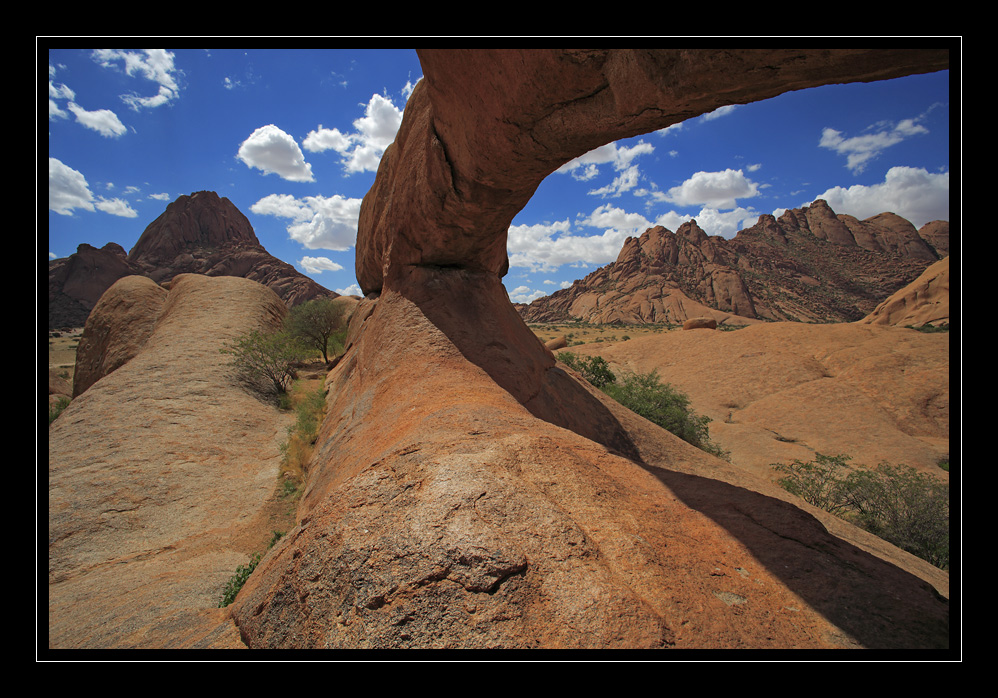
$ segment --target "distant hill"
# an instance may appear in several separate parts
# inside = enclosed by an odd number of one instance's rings
[[[49,261],[49,328],[82,327],[91,310],[104,292],[116,281],[124,276],[142,275],[164,284],[180,273],[197,273],[209,276],[233,276],[251,279],[271,288],[289,307],[314,298],[338,296],[266,251],[257,238],[250,222],[231,201],[211,191],[201,191],[180,197],[168,205],[165,211],[145,229],[133,249],[127,253],[119,244],[111,242],[100,249],[84,243],[69,257]]]
[[[625,241],[617,260],[568,287],[517,309],[528,322],[561,322],[575,319],[596,323],[680,323],[692,316],[713,315],[720,323],[734,316],[753,319],[810,322],[850,322],[862,319],[891,294],[915,280],[929,265],[949,254],[949,222],[931,221],[918,230],[908,221],[892,213],[883,213],[861,221],[850,215],[835,214],[824,199],[805,207],[788,210],[778,218],[763,214],[755,225],[740,232],[731,239],[707,235],[692,219],[673,232],[659,225]]]

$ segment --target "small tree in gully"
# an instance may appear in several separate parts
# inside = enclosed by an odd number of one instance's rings
[[[321,298],[308,301],[291,308],[285,319],[285,329],[292,335],[298,338],[309,347],[321,353],[324,361],[328,363],[330,344],[334,346],[341,344],[345,333],[345,306],[329,298]]]
[[[284,394],[295,377],[295,365],[307,358],[310,349],[287,331],[267,332],[253,331],[236,339],[230,343],[226,343],[220,352],[234,356],[233,365],[242,376],[250,382],[262,381],[271,383],[278,394]]]

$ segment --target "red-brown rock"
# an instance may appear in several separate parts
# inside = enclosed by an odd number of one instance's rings
[[[869,315],[859,322],[865,324],[886,325],[920,327],[926,325],[948,325],[950,318],[950,291],[949,256],[929,266],[913,283],[899,290],[884,301]]]
[[[711,317],[697,317],[695,318],[690,318],[683,323],[683,330],[700,329],[716,329],[717,325],[717,321]]]
[[[348,350],[327,381],[330,396],[295,529],[265,557],[233,606],[234,618],[247,645],[256,648],[718,648],[947,647],[948,625],[944,578],[884,543],[790,502],[789,495],[687,445],[604,398],[563,370],[517,315],[499,281],[506,268],[505,229],[542,178],[564,162],[603,143],[668,125],[733,101],[747,101],[833,80],[873,79],[946,66],[945,54],[883,51],[470,51],[420,51],[425,76],[411,95],[396,142],[386,151],[376,181],[362,208],[357,248],[357,278],[366,294],[351,323]]]
[[[693,220],[685,223],[674,233],[658,225],[625,242],[615,262],[597,270],[571,285],[519,309],[528,322],[563,322],[575,319],[595,323],[682,323],[690,317],[707,315],[730,324],[750,324],[756,319],[836,322],[857,320],[873,310],[875,304],[913,280],[937,257],[935,245],[948,249],[948,227],[940,223],[925,232],[934,240],[930,245],[909,222],[889,212],[861,221],[851,216],[837,214],[821,199],[804,208],[787,210],[779,219],[764,214],[755,225],[739,232],[732,240],[707,235]]]
[[[54,260],[49,264],[49,327],[81,327],[95,303],[118,278],[131,275],[146,276],[158,283],[166,283],[179,274],[196,273],[211,276],[233,276],[251,279],[271,288],[290,306],[320,297],[338,297],[336,293],[326,289],[288,264],[269,254],[259,242],[248,220],[231,201],[211,191],[201,191],[180,197],[169,204],[164,212],[148,226],[127,256],[119,244],[110,243],[100,250],[84,244],[69,258]]]

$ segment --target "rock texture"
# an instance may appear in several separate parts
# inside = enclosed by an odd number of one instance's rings
[[[925,325],[948,325],[950,320],[949,289],[950,284],[949,265],[949,256],[931,265],[913,282],[893,294],[879,305],[867,316],[859,322],[866,324],[921,327]]]
[[[48,648],[123,648],[244,647],[225,612],[217,608],[226,581],[251,554],[264,549],[272,533],[267,503],[275,489],[280,453],[278,447],[290,418],[244,389],[219,351],[223,343],[250,330],[273,328],[287,308],[271,290],[247,279],[187,275],[176,276],[152,332],[130,360],[100,379],[74,400],[49,428],[48,497]],[[121,322],[108,322],[111,328],[128,331]]]
[[[232,608],[242,637],[253,648],[720,648],[947,647],[948,637],[947,576],[862,533],[794,504],[773,485],[740,472],[615,406],[561,368],[518,316],[499,281],[506,268],[505,229],[541,179],[564,162],[608,141],[665,126],[728,103],[756,99],[823,82],[878,78],[946,67],[945,51],[473,51],[419,51],[424,77],[411,96],[395,143],[386,151],[375,183],[362,206],[357,249],[357,277],[366,296],[353,316],[346,354],[328,378],[329,399],[296,528],[265,557]],[[683,336],[718,336],[717,332],[686,332]]]
[[[396,140],[383,154],[377,178],[362,206],[357,248],[357,280],[365,293],[380,290],[397,269],[408,265],[457,266],[502,275],[508,267],[505,231],[545,177],[566,162],[608,142],[663,128],[725,105],[764,99],[787,91],[836,82],[868,81],[948,68],[948,47],[921,49],[642,49],[514,50],[463,49],[418,51],[424,77],[411,95]]]
[[[909,283],[948,250],[948,224],[936,220],[919,230],[897,215],[888,212],[860,221],[851,216],[835,214],[821,198],[806,207],[785,212],[778,220],[768,214],[730,240],[706,234],[693,220],[683,224],[675,233],[659,226],[625,242],[616,261],[597,270],[570,286],[521,308],[522,316],[529,322],[560,322],[579,320],[596,323],[680,323],[697,315],[709,315],[720,323],[750,324],[740,318],[813,322],[842,322],[860,320],[890,294]]]
[[[110,243],[99,249],[87,244],[81,244],[75,253],[69,257],[49,261],[48,308],[48,329],[82,327],[91,310],[103,294],[114,282],[123,277],[135,274],[136,270],[128,262],[125,250],[117,243]]]
[[[88,317],[79,343],[73,380],[72,396],[78,396],[98,380],[126,363],[140,351],[153,331],[167,297],[167,290],[150,279],[142,276],[127,276],[117,281],[105,292]]]
[[[118,278],[131,275],[146,276],[158,283],[165,283],[179,274],[196,273],[212,276],[233,276],[251,279],[271,288],[290,306],[319,297],[338,297],[336,293],[324,288],[288,264],[269,254],[259,242],[248,219],[227,199],[207,190],[180,197],[168,205],[166,210],[147,227],[131,251],[126,255],[120,245],[110,243],[100,250],[84,244],[69,258],[54,260],[49,264],[49,327],[81,327],[97,301]]]
[[[573,353],[605,357],[614,373],[656,371],[662,379],[689,395],[694,410],[711,418],[710,437],[731,454],[733,463],[765,479],[774,479],[771,463],[812,460],[816,452],[828,455],[850,455],[854,465],[907,464],[939,478],[949,477],[937,464],[950,454],[949,335],[920,333],[909,329],[854,323],[823,325],[784,322],[760,324],[729,332],[667,332],[621,342],[572,346]]]
[[[501,282],[507,224],[546,173],[604,142],[664,126],[725,104],[832,81],[882,78],[946,67],[946,51],[420,51],[424,72],[362,210],[358,246],[358,279],[366,295],[354,311],[345,354],[329,376],[327,407],[294,528],[265,556],[230,609],[240,640],[250,648],[944,648],[948,646],[947,577],[871,537],[792,503],[776,488],[706,455],[609,402],[560,367],[511,306]],[[172,395],[203,388],[199,406],[223,391],[221,384],[201,385],[187,374],[159,390],[139,379],[165,379],[167,361],[186,370],[209,360],[156,340],[184,334],[160,323],[139,355],[92,386],[58,419],[66,430],[83,423],[90,441],[59,451],[52,483],[51,585],[59,591],[50,610],[50,632],[63,644],[119,646],[181,641],[228,647],[237,633],[202,606],[211,584],[171,587],[173,580],[221,580],[239,555],[197,556],[178,533],[159,535],[158,522],[134,520],[154,511],[142,498],[171,489],[150,478],[145,458],[117,452],[147,426],[168,435],[155,454],[177,454],[177,468],[198,474],[208,460],[211,476],[190,484],[199,491],[162,519],[172,526],[212,532],[211,550],[224,549],[233,520],[250,526],[253,507],[235,501],[249,480],[264,486],[271,423],[246,406],[197,412],[198,424],[169,415],[153,423]],[[97,421],[94,401],[114,398],[119,417]],[[212,438],[206,427],[244,431],[246,438]],[[231,497],[215,500],[214,485],[223,479]],[[106,458],[123,480],[109,480]],[[683,336],[718,336],[718,332],[685,332]],[[227,465],[244,471],[229,481]]]

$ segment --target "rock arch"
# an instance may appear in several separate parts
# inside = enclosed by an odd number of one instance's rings
[[[944,648],[948,646],[948,578],[909,560],[900,562],[890,546],[835,522],[831,515],[800,509],[776,486],[738,471],[632,414],[561,368],[516,313],[500,280],[506,269],[506,228],[543,178],[568,160],[606,142],[668,125],[727,104],[839,80],[877,79],[946,68],[946,51],[631,51],[419,51],[425,77],[412,94],[395,143],[386,150],[374,185],[362,205],[357,247],[357,277],[366,296],[354,313],[344,356],[327,378],[327,408],[293,529],[265,556],[230,609],[241,638],[252,648]]]
[[[949,67],[949,48],[832,49],[575,49],[450,49],[417,51],[425,75],[409,99],[395,143],[386,150],[375,183],[362,205],[357,244],[357,278],[364,293],[378,292],[402,266],[417,265],[478,270],[503,275],[506,270],[506,231],[515,214],[523,208],[543,178],[568,161],[605,143],[663,128],[726,105],[766,99],[788,91],[834,83],[878,80],[945,69]]]

